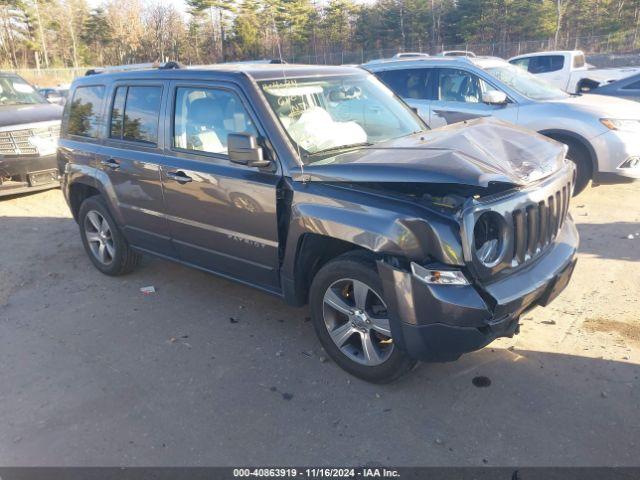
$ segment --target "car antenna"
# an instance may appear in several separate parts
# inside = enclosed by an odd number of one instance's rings
[[[287,84],[287,78],[285,68],[284,66],[285,64],[282,54],[281,43],[279,33],[275,22],[275,18],[272,14],[272,24],[276,38],[279,60],[281,65],[282,75],[283,76],[285,85]],[[298,142],[294,142],[296,147],[297,153],[300,160],[301,177],[303,182],[305,182],[304,167],[304,162],[302,162],[302,156],[300,151],[300,147]]]

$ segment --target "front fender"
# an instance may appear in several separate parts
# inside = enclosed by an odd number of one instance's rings
[[[283,267],[286,273],[292,274],[301,237],[309,233],[347,242],[375,253],[400,257],[419,262],[430,259],[442,263],[460,266],[464,265],[459,225],[456,220],[438,215],[421,206],[394,198],[367,194],[359,191],[319,184],[295,189],[293,194]]]

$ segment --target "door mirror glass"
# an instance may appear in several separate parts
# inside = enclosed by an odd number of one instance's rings
[[[62,97],[56,93],[50,92],[45,95],[46,100],[50,103],[57,104],[58,104],[62,101]]]
[[[483,94],[483,102],[490,105],[503,105],[507,103],[507,95],[503,92],[496,90],[489,90]]]
[[[263,168],[269,166],[271,162],[264,159],[262,148],[258,146],[256,136],[246,133],[232,133],[227,135],[227,145],[229,158],[231,162],[252,167]]]

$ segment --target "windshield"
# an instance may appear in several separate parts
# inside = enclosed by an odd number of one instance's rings
[[[383,142],[424,130],[425,126],[411,110],[398,100],[391,91],[371,75],[352,75],[321,78],[304,78],[258,82],[269,104],[300,153],[303,163],[311,163],[336,154],[341,150]]]
[[[521,94],[533,100],[553,100],[567,98],[568,94],[541,79],[536,77],[528,72],[519,67],[512,65],[503,65],[499,66],[486,68],[486,71],[507,85]]]
[[[0,105],[11,105],[46,103],[46,102],[40,94],[28,83],[17,75],[10,75],[6,76],[0,76]]]

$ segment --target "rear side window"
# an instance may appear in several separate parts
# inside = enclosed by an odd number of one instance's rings
[[[425,68],[415,69],[392,70],[377,72],[376,75],[391,89],[399,96],[403,98],[416,99],[432,99],[430,93],[430,81],[433,70]]]
[[[110,129],[110,137],[113,138],[150,144],[157,144],[159,115],[161,102],[162,90],[160,86],[130,86],[126,87],[117,87],[112,107]]]
[[[562,70],[564,63],[564,57],[561,55],[547,55],[543,56],[530,57],[528,67],[528,71],[533,74],[546,73]]]
[[[96,86],[80,87],[76,89],[69,107],[69,114],[67,126],[67,134],[93,138],[97,138],[101,119],[100,114],[105,88],[105,86]]]
[[[122,137],[125,103],[127,91],[127,87],[118,87],[114,99],[111,116],[110,135],[111,138],[116,138],[121,139]]]
[[[584,67],[586,62],[585,60],[585,56],[583,55],[576,55],[573,60],[573,67],[575,68],[579,68]]]

